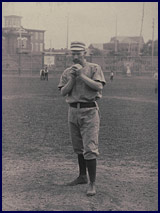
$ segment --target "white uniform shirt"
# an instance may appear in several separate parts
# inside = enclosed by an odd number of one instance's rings
[[[76,81],[71,91],[66,97],[66,101],[67,103],[82,102],[92,102],[102,97],[102,91],[97,91],[92,89],[87,85],[78,77],[77,76]],[[83,71],[86,76],[93,80],[98,81],[104,84],[106,83],[101,67],[99,65],[87,62],[86,61],[84,68],[83,66]],[[58,88],[62,88],[68,82],[70,78],[70,72],[72,67],[68,68],[62,73],[58,87]]]

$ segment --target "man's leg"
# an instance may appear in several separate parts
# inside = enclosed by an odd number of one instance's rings
[[[100,120],[99,116],[99,112],[97,108],[95,108],[91,110],[88,110],[88,114],[85,119],[83,125],[81,129],[81,134],[83,139],[84,149],[84,156],[86,160],[86,164],[88,169],[89,178],[90,180],[89,187],[87,193],[87,195],[95,195],[96,193],[95,185],[96,177],[96,165],[97,161],[96,159],[99,154],[98,147],[98,142],[99,128]],[[89,123],[88,121],[89,118]]]
[[[79,170],[79,176],[73,181],[67,184],[67,185],[72,186],[74,186],[80,184],[87,184],[88,182],[87,176],[86,173],[86,160],[84,158],[83,154],[78,154],[78,158]]]
[[[89,177],[90,181],[89,188],[87,192],[87,195],[90,196],[97,194],[96,193],[95,185],[96,177],[96,159],[91,159],[93,160],[86,160],[86,163],[88,170]]]
[[[88,183],[88,181],[86,173],[86,160],[84,158],[83,153],[82,155],[83,151],[83,144],[82,139],[79,128],[75,123],[69,122],[69,125],[71,137],[73,148],[75,153],[77,153],[79,169],[79,176],[73,181],[67,184],[67,185],[72,186],[74,186],[78,184],[84,184]]]
[[[79,175],[86,175],[86,160],[84,158],[83,154],[78,154],[78,158],[79,170]]]

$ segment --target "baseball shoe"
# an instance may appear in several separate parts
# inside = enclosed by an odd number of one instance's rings
[[[68,186],[74,186],[80,184],[87,184],[88,182],[87,176],[85,175],[81,175],[73,181],[66,184]]]
[[[96,194],[96,190],[95,183],[91,183],[90,182],[89,187],[87,191],[87,196],[92,196]]]

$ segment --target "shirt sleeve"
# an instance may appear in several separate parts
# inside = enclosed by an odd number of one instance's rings
[[[67,84],[68,80],[67,76],[66,71],[64,71],[60,78],[60,81],[58,85],[58,89],[61,89],[63,87]]]
[[[105,80],[103,72],[100,66],[98,66],[100,65],[96,66],[95,65],[94,70],[92,78],[93,80],[98,81],[104,84],[105,85],[106,84],[106,80]]]

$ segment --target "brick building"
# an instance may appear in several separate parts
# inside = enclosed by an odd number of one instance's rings
[[[20,72],[33,70],[34,71],[38,70],[43,66],[44,58],[44,30],[28,29],[25,28],[21,26],[21,21],[22,17],[20,16],[10,15],[12,16],[5,16],[5,25],[2,29],[2,70],[5,71],[22,71]]]

